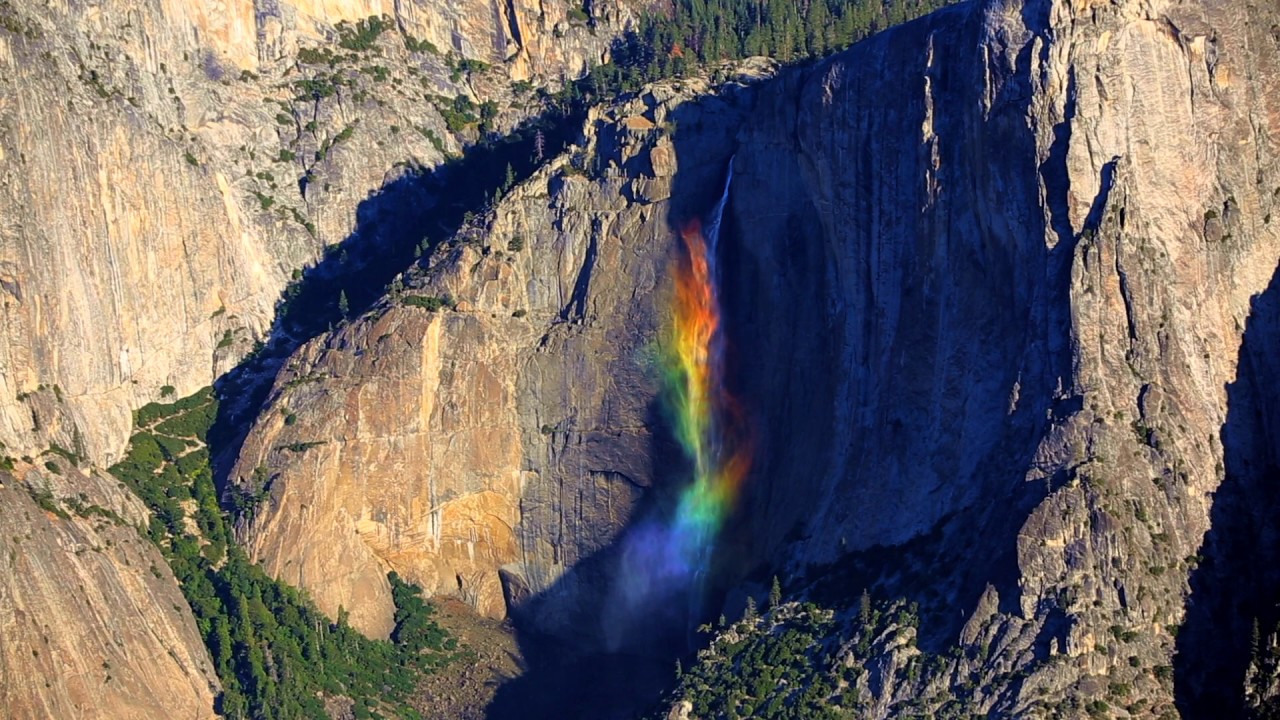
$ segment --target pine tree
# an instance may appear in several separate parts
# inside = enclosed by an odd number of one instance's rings
[[[1261,646],[1260,629],[1259,620],[1255,617],[1253,620],[1251,634],[1251,657],[1255,662],[1258,659]]]
[[[340,315],[344,318],[348,315],[349,309],[349,303],[345,291],[341,289],[338,300],[338,310]]]
[[[511,164],[507,163],[506,172],[503,187],[504,190],[508,190],[515,185],[517,179],[516,174]]]
[[[871,600],[868,592],[864,589],[860,598],[859,611],[860,622],[865,626],[869,624],[871,615]]]
[[[753,623],[757,617],[757,608],[755,598],[749,595],[746,600],[746,605],[743,618],[747,623]]]
[[[781,589],[779,579],[775,574],[772,581],[772,584],[769,596],[769,610],[776,610],[781,602]]]

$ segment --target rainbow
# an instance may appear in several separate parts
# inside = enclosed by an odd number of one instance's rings
[[[671,271],[674,278],[668,321],[660,339],[662,400],[675,437],[686,457],[689,476],[679,479],[679,495],[668,512],[636,524],[625,540],[619,586],[623,608],[651,610],[683,596],[689,604],[685,619],[698,622],[710,573],[713,550],[725,523],[734,510],[752,461],[751,437],[741,405],[727,389],[725,379],[726,342],[722,320],[716,264],[720,225],[729,190],[727,177],[724,195],[713,211],[705,233],[699,220],[686,224],[680,232],[680,243]]]
[[[736,501],[752,460],[740,405],[724,385],[725,346],[714,263],[699,222],[687,224],[681,234],[683,251],[676,262],[673,322],[663,345],[664,397],[676,437],[692,465],[692,481],[682,490],[670,528],[676,558],[685,563],[687,572],[695,576],[705,571],[712,545]]]

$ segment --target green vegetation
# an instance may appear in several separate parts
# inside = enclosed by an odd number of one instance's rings
[[[448,65],[450,69],[450,81],[456,84],[461,81],[463,75],[469,75],[472,73],[483,73],[489,69],[489,65],[481,61],[468,58],[458,58],[451,53],[447,58]]]
[[[447,150],[441,137],[430,128],[422,127],[416,127],[417,131],[425,137],[440,154],[447,155]]]
[[[402,36],[405,47],[409,52],[424,53],[435,55],[440,54],[438,49],[431,41],[420,40],[404,32]]]
[[[831,720],[864,717],[892,696],[891,715],[907,717],[954,719],[974,717],[975,697],[984,683],[1015,681],[1030,669],[986,678],[980,672],[958,672],[968,661],[981,661],[991,650],[984,644],[979,647],[954,646],[946,653],[917,652],[916,639],[920,630],[919,607],[904,600],[876,601],[864,590],[858,599],[846,594],[837,611],[808,602],[786,602],[779,582],[770,587],[767,609],[761,613],[751,599],[739,621],[728,624],[722,614],[715,628],[704,624],[698,631],[713,636],[707,646],[696,654],[695,662],[677,672],[676,685],[662,704],[666,708],[683,701],[692,705],[690,717]]]
[[[217,401],[208,389],[170,405],[148,404],[136,414],[139,430],[131,439],[126,458],[109,470],[143,500],[153,515],[143,533],[161,549],[180,584],[207,645],[223,687],[217,710],[226,717],[265,720],[325,717],[324,699],[344,696],[353,699],[355,718],[420,717],[406,702],[421,675],[456,657],[456,644],[432,619],[432,607],[421,599],[421,589],[390,574],[397,621],[390,642],[369,640],[348,626],[343,609],[335,622],[321,614],[303,592],[266,576],[232,541],[229,519],[220,506],[204,441],[217,409]],[[255,472],[253,496],[260,503],[269,491],[269,472]]]
[[[593,87],[632,89],[659,78],[682,75],[698,64],[765,54],[789,63],[821,55],[843,48],[881,29],[899,24],[949,4],[949,0],[888,0],[879,3],[868,0],[818,0],[802,4],[787,0],[674,0],[672,13],[644,15],[637,31],[629,34],[614,47],[614,63],[592,69]]]
[[[333,136],[324,140],[315,154],[315,161],[320,162],[327,158],[330,151],[337,145],[348,140],[354,135],[358,120],[345,126],[340,132]]]
[[[293,86],[298,92],[294,99],[301,101],[319,100],[336,95],[339,87],[348,83],[341,73],[336,72],[330,75],[318,75],[301,79],[294,82]]]
[[[173,417],[208,404],[212,397],[212,388],[206,388],[199,392],[170,404],[150,403],[135,411],[133,417],[135,426],[146,428],[154,424],[158,421]]]
[[[1249,670],[1246,675],[1245,693],[1247,716],[1254,720],[1280,720],[1280,696],[1274,692],[1274,678],[1280,675],[1280,627],[1274,627],[1264,636],[1260,631],[1260,622],[1255,618],[1252,625]]]
[[[458,133],[470,126],[481,122],[481,118],[476,115],[477,106],[467,96],[460,94],[449,100],[438,99],[436,105],[437,109],[441,114],[450,132]]]
[[[833,613],[807,603],[802,606],[781,606],[761,618],[750,604],[743,619],[718,637],[707,650],[699,654],[698,662],[682,674],[675,697],[692,703],[694,717],[760,718],[811,718],[815,720],[837,720],[859,706],[850,693],[838,694],[836,681],[825,671],[836,663],[835,651],[839,647],[827,640],[838,632]]]
[[[401,299],[402,305],[424,308],[429,311],[434,312],[444,308],[453,309],[455,302],[449,297],[430,296],[404,295]]]
[[[388,18],[383,18],[372,16],[357,22],[354,26],[345,21],[339,22],[336,28],[339,34],[339,44],[342,48],[355,51],[365,51],[373,49],[377,38],[384,32],[394,27],[394,23]]]
[[[70,515],[64,510],[54,497],[51,489],[47,486],[37,489],[29,486],[28,490],[32,498],[40,508],[65,520],[70,519]]]
[[[298,49],[298,59],[299,63],[309,65],[328,65],[332,67],[336,65],[338,61],[338,56],[334,54],[331,49],[323,47],[320,48],[308,47]]]

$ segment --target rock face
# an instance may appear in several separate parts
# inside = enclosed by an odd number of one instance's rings
[[[192,393],[228,370],[271,330],[282,291],[296,272],[352,233],[357,215],[377,215],[380,203],[368,193],[394,180],[404,165],[434,167],[479,133],[474,127],[452,133],[435,104],[458,97],[502,100],[489,131],[500,132],[531,112],[509,89],[512,79],[562,77],[600,59],[629,16],[621,5],[598,8],[596,29],[568,21],[566,4],[422,2],[178,2],[150,0],[143,2],[0,2],[0,281],[0,459],[7,462],[59,449],[103,468],[119,458],[132,426],[131,411],[149,401]],[[143,547],[76,556],[60,548],[104,546],[127,528],[96,537],[77,520],[48,519],[17,498],[0,505],[5,538],[36,538],[9,553],[13,571],[3,592],[22,609],[0,617],[6,653],[0,692],[17,716],[189,717],[212,711],[211,683],[195,669],[208,661],[162,558]],[[392,19],[378,39],[341,45],[355,21],[383,13]],[[462,57],[498,64],[489,71],[454,72],[450,66]],[[95,486],[76,475],[60,493],[73,498]],[[313,57],[318,47],[341,58]]]
[[[1222,449],[1242,338],[1253,295],[1268,287],[1280,255],[1280,235],[1270,221],[1278,183],[1272,134],[1280,95],[1276,45],[1252,28],[1269,27],[1276,18],[1228,3],[1096,5],[994,2],[957,7],[881,35],[815,68],[772,100],[766,96],[746,129],[732,205],[750,268],[761,268],[738,302],[762,319],[744,318],[742,335],[787,348],[796,326],[827,328],[829,350],[746,369],[746,382],[774,433],[765,477],[811,478],[810,483],[760,483],[753,536],[777,543],[790,531],[805,538],[781,554],[797,567],[853,552],[858,581],[941,610],[921,624],[939,642],[998,648],[981,683],[993,689],[976,709],[1024,714],[1037,705],[1099,698],[1113,684],[1135,694],[1108,698],[1123,706],[1143,697],[1156,714],[1172,710],[1169,664],[1188,600],[1188,584],[1231,453]],[[773,157],[751,151],[792,139],[799,160],[781,183],[800,183],[805,204],[784,206],[802,229],[811,209],[821,226],[821,251],[779,249],[781,208],[765,204],[780,175]],[[796,280],[822,278],[823,288],[788,304],[803,314],[770,319],[751,298],[782,306]],[[795,386],[815,379],[830,402],[788,411]],[[1041,670],[1016,689],[995,671]],[[877,561],[874,546],[901,546],[896,562]],[[1200,690],[1191,679],[1177,688],[1180,702]],[[972,613],[962,629],[954,624],[956,605]]]
[[[607,53],[611,39],[632,22],[632,9],[622,0],[595,2],[592,17],[573,18],[573,3],[544,0],[468,0],[449,2],[440,0],[285,0],[278,2],[239,0],[180,2],[150,0],[142,4],[113,1],[85,7],[72,3],[59,11],[67,18],[105,29],[122,17],[139,26],[151,43],[151,57],[169,61],[186,52],[244,69],[257,70],[293,56],[300,46],[333,38],[338,23],[353,25],[371,17],[390,19],[399,30],[433,44],[440,51],[486,62],[514,61],[518,80],[534,76],[575,76]]]
[[[959,647],[961,657],[920,679],[938,698],[971,681],[988,690],[967,694],[973,713],[1073,712],[1102,697],[1134,714],[1226,708],[1245,678],[1249,615],[1271,613],[1280,579],[1239,559],[1275,542],[1275,281],[1280,235],[1272,219],[1280,187],[1274,132],[1280,112],[1275,8],[1226,2],[991,0],[953,7],[755,87],[713,93],[705,80],[663,84],[589,118],[581,147],[551,163],[403,279],[387,300],[300,349],[284,367],[231,472],[243,492],[267,491],[238,529],[254,558],[372,635],[390,630],[389,568],[495,616],[521,611],[545,631],[599,636],[615,540],[671,477],[651,365],[674,226],[709,209],[733,168],[722,268],[734,382],[755,416],[760,448],[744,505],[721,545],[732,574],[772,565],[818,592],[872,592],[919,602],[921,648]],[[0,439],[7,455],[36,455],[55,444],[103,465],[119,456],[134,408],[172,386],[180,396],[207,384],[267,333],[288,275],[381,206],[364,196],[398,162],[434,165],[458,145],[428,96],[479,98],[473,82],[396,32],[505,67],[489,85],[574,70],[606,53],[607,37],[570,18],[568,4],[457,2],[146,3],[137,7],[0,4],[0,217],[0,284],[5,340],[0,346]],[[112,715],[171,717],[206,712],[213,690],[186,613],[158,622],[155,612],[182,603],[157,556],[126,544],[130,531],[42,513],[7,481],[1,521],[10,564],[1,690],[31,716],[75,714],[97,692]],[[396,21],[391,36],[334,64],[297,62],[299,49],[339,34],[331,24],[383,13]],[[920,688],[900,680],[909,652],[880,658],[874,716],[903,713]],[[76,473],[54,495],[92,495],[128,519],[127,502]],[[51,680],[44,690],[18,675],[29,654]],[[623,6],[595,9],[607,27],[626,25]],[[1242,596],[1222,590],[1248,573]],[[103,690],[84,684],[101,667]]]
[[[83,473],[58,458],[62,468],[58,475],[23,467],[13,474],[0,474],[0,553],[6,569],[0,580],[0,631],[6,639],[0,649],[0,700],[9,718],[212,718],[214,698],[220,687],[199,633],[166,562],[151,542],[134,528],[145,523],[146,509],[111,477]]]
[[[630,359],[658,322],[651,311],[672,224],[709,207],[734,157],[724,281],[737,376],[761,426],[760,460],[739,526],[727,538],[736,555],[848,582],[922,603],[921,645],[996,649],[972,668],[992,690],[974,700],[975,710],[1022,714],[1119,693],[1110,702],[1172,713],[1175,634],[1196,599],[1197,552],[1217,522],[1214,493],[1237,458],[1224,436],[1251,297],[1268,286],[1280,255],[1273,205],[1279,184],[1273,135],[1280,98],[1273,11],[1227,2],[1006,2],[967,3],[883,34],[809,69],[788,72],[732,103],[660,89],[617,111],[617,121],[587,128],[594,182],[541,175],[505,200],[475,239],[462,238],[412,287],[459,300],[458,311],[435,315],[391,303],[302,351],[252,435],[235,474],[246,479],[265,466],[272,499],[242,531],[268,568],[317,592],[329,607],[362,597],[379,599],[362,627],[385,631],[388,607],[376,577],[389,566],[442,590],[458,582],[486,611],[499,611],[491,574],[502,567],[509,606],[540,600],[545,611],[581,606],[593,578],[583,557],[615,536],[653,474],[655,423],[645,424],[652,383]],[[307,559],[307,544],[363,558],[356,572]],[[891,716],[910,688],[888,683],[876,713]],[[1185,706],[1206,686],[1193,672],[1176,689]],[[329,443],[297,455],[281,447],[312,440]],[[1264,421],[1250,447],[1274,437]],[[516,235],[529,243],[523,251],[506,250]]]
[[[266,334],[290,272],[318,258],[321,246],[341,241],[353,230],[357,207],[399,165],[434,166],[459,147],[429,97],[501,99],[499,127],[526,113],[499,78],[571,74],[606,51],[613,25],[629,17],[621,7],[600,8],[600,29],[566,26],[555,44],[500,44],[520,23],[497,22],[508,11],[559,26],[567,4],[541,14],[521,3],[495,4],[341,2],[274,4],[269,12],[249,3],[145,3],[137,7],[3,7],[0,56],[5,92],[0,107],[0,207],[6,217],[0,274],[6,339],[0,350],[0,440],[17,454],[42,450],[52,441],[108,465],[122,451],[130,425],[129,412],[172,385],[180,396],[209,384]],[[344,50],[332,26],[386,11],[398,21],[366,49]],[[414,40],[434,40],[442,52],[456,44],[461,56],[509,62],[485,77],[450,72],[445,56],[406,48]],[[299,65],[299,49],[320,46],[343,55],[335,64]],[[28,400],[36,391],[57,386],[66,405],[51,414]]]
[[[994,2],[959,6],[883,34],[819,66],[761,103],[744,129],[732,206],[746,258],[741,335],[766,348],[792,347],[798,326],[824,330],[799,356],[755,351],[744,381],[772,432],[764,477],[794,480],[756,484],[753,535],[768,546],[792,533],[805,539],[778,553],[797,568],[852,552],[857,581],[940,610],[921,625],[940,642],[999,648],[983,680],[993,690],[977,709],[1025,714],[1043,693],[1046,705],[1104,696],[1110,684],[1135,689],[1119,705],[1143,698],[1159,712],[1172,710],[1168,667],[1188,599],[1188,585],[1232,451],[1222,449],[1250,298],[1267,287],[1280,257],[1280,234],[1270,221],[1278,185],[1273,137],[1280,86],[1275,42],[1261,33],[1276,17],[1234,4]],[[994,673],[1045,667],[1016,690]],[[793,166],[779,165],[771,147],[782,145],[799,157]],[[896,562],[877,561],[875,546],[900,546]],[[803,201],[768,204],[780,184]],[[1180,701],[1201,689],[1190,679],[1177,688]],[[964,628],[955,625],[956,605],[971,613]],[[798,308],[778,318],[762,308]],[[796,392],[827,402],[793,402]]]
[[[651,484],[655,381],[651,359],[670,248],[669,195],[675,165],[670,139],[655,129],[678,104],[709,89],[698,81],[688,88],[659,87],[639,100],[588,120],[589,145],[558,159],[515,188],[491,215],[438,252],[427,267],[410,272],[404,290],[349,325],[309,344],[290,360],[246,443],[231,477],[270,488],[270,498],[241,529],[242,540],[269,572],[307,589],[330,614],[346,607],[355,626],[377,635],[390,630],[391,606],[385,575],[389,568],[437,593],[458,593],[481,612],[501,618],[512,604],[553,587],[565,572],[604,548],[626,524],[642,491]],[[539,619],[547,629],[568,626],[599,593],[599,586],[580,594],[571,581],[558,587],[565,601]],[[707,113],[707,129],[720,134],[719,150],[728,144],[727,126],[736,116],[723,101],[724,114]],[[590,156],[602,174],[588,178],[573,165]],[[420,306],[428,298],[448,298],[457,305],[432,311]],[[708,179],[724,172],[722,163],[704,173]]]

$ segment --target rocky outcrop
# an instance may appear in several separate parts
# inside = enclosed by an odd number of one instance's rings
[[[212,718],[219,683],[198,630],[164,558],[142,531],[148,511],[110,477],[77,469],[63,457],[52,455],[41,461],[58,467],[57,473],[21,466],[12,474],[0,474],[0,556],[5,564],[0,589],[0,696],[7,718]]]
[[[241,537],[254,558],[275,575],[307,589],[328,613],[346,607],[354,626],[379,635],[388,631],[392,609],[384,574],[391,568],[434,593],[457,593],[483,613],[500,617],[514,604],[554,586],[566,571],[610,544],[651,482],[655,385],[651,358],[670,247],[667,205],[675,166],[670,137],[657,129],[677,105],[709,90],[700,80],[685,88],[659,86],[632,103],[589,118],[585,146],[573,149],[515,188],[491,213],[438,252],[426,267],[407,274],[399,291],[364,316],[299,350],[283,371],[231,474],[252,493],[267,487],[270,496],[241,527]],[[539,619],[548,627],[567,625],[581,610],[574,605],[600,595],[598,586],[585,593],[564,589],[566,603]],[[724,136],[736,116],[723,101],[725,113],[708,112],[705,127]]]
[[[282,0],[276,3],[247,0],[179,2],[151,0],[145,3],[111,2],[94,5],[91,9],[73,4],[60,10],[62,19],[103,29],[132,24],[146,39],[148,59],[171,62],[186,54],[241,70],[259,70],[295,56],[299,48],[336,39],[338,24],[353,26],[370,18],[385,18],[415,39],[432,43],[440,52],[455,52],[458,56],[493,63],[512,62],[516,79],[575,76],[607,55],[611,39],[633,22],[633,4],[618,0],[595,3],[590,17],[572,3],[547,0],[468,0],[448,2],[441,0]]]
[[[571,74],[606,50],[611,26],[567,28],[543,49],[532,40],[505,53],[470,51],[489,46],[484,34],[509,32],[497,13],[457,4],[394,4],[404,16],[357,40],[350,22],[391,8],[363,2],[278,4],[259,12],[250,1],[212,6],[199,3],[146,4],[129,9],[1,6],[0,60],[6,92],[0,106],[0,205],[8,218],[0,263],[6,338],[0,352],[0,441],[17,454],[37,452],[55,442],[105,465],[118,458],[130,428],[129,412],[171,385],[179,396],[196,391],[230,368],[271,327],[280,293],[296,269],[319,259],[321,248],[347,238],[368,192],[394,179],[397,166],[435,166],[461,147],[435,105],[456,97],[502,101],[492,129],[509,126],[530,111],[507,84],[530,73]],[[461,56],[510,61],[487,75],[452,71],[443,32],[462,48]],[[52,410],[30,400],[37,391],[57,387],[59,402]],[[318,46],[332,58],[299,63],[300,50]],[[563,8],[557,5],[537,22],[563,23]],[[602,10],[601,19],[625,20],[623,9]],[[532,13],[518,2],[502,12]],[[590,37],[590,51],[575,43],[574,37]],[[436,51],[414,43],[437,39]]]

